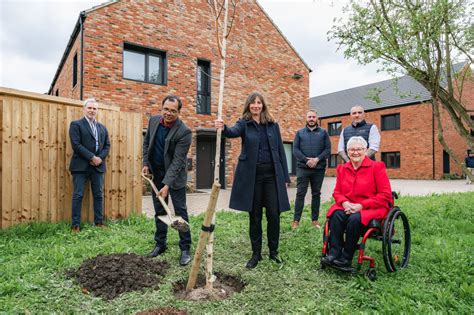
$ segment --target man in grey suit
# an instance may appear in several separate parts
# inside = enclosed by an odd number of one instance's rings
[[[176,214],[180,216],[188,222],[188,216],[186,202],[186,189],[187,175],[186,160],[192,139],[192,134],[190,130],[179,117],[180,111],[182,107],[182,103],[179,97],[172,95],[167,95],[162,102],[162,115],[153,116],[150,119],[143,145],[143,173],[148,174],[153,174],[153,182],[159,190],[159,194],[168,202],[168,194],[170,194]],[[155,257],[165,252],[167,248],[166,242],[167,236],[167,225],[158,219],[158,215],[165,215],[166,213],[153,191],[152,196],[154,205],[156,230],[154,239],[156,243],[155,248],[149,253],[148,257]],[[190,252],[191,240],[190,230],[186,232],[179,232],[180,241],[179,245],[181,252],[179,263],[183,266],[187,265],[191,260]]]
[[[72,175],[73,179],[74,190],[72,200],[72,231],[76,233],[80,231],[80,225],[82,201],[86,182],[90,179],[94,202],[94,224],[98,227],[104,227],[103,220],[103,194],[104,174],[106,170],[105,159],[109,153],[110,143],[107,128],[96,120],[98,109],[98,104],[93,97],[84,101],[83,110],[85,116],[81,119],[70,122],[69,134],[73,151],[69,169]]]

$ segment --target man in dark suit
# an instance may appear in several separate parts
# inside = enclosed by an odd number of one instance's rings
[[[179,117],[180,111],[182,107],[182,103],[178,96],[169,95],[164,98],[162,102],[162,115],[153,116],[150,119],[143,146],[143,173],[147,174],[149,173],[153,174],[153,181],[159,191],[159,193],[168,203],[168,194],[170,194],[176,214],[189,222],[186,203],[186,188],[187,176],[186,159],[192,140],[192,134],[190,130]],[[156,247],[150,252],[149,257],[155,257],[165,252],[167,248],[166,242],[167,236],[167,225],[158,219],[158,215],[165,215],[166,213],[153,191],[152,196],[154,205],[156,230],[155,235]],[[190,230],[186,232],[179,232],[180,241],[179,245],[181,252],[179,263],[183,266],[187,265],[191,260],[190,254],[191,238]]]
[[[105,159],[109,152],[110,144],[107,128],[96,120],[98,109],[98,104],[95,99],[91,98],[84,101],[83,112],[84,110],[84,118],[70,122],[69,134],[73,151],[69,169],[72,175],[73,179],[74,190],[72,200],[72,232],[80,232],[80,225],[82,201],[86,182],[90,179],[94,202],[94,224],[98,227],[104,227],[103,220],[103,192],[104,174],[106,170]]]

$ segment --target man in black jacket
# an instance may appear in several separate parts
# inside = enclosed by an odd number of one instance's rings
[[[106,170],[105,159],[109,152],[110,144],[108,132],[105,126],[96,121],[98,109],[98,104],[95,99],[91,98],[84,101],[83,111],[85,116],[79,120],[72,121],[69,130],[69,134],[73,151],[69,169],[72,175],[73,179],[74,190],[72,200],[72,231],[78,233],[80,229],[81,210],[85,184],[90,179],[93,196],[94,206],[94,224],[98,227],[104,227],[103,220],[103,194],[104,174]]]
[[[192,134],[190,130],[179,117],[180,111],[182,107],[182,103],[178,96],[168,95],[162,100],[162,115],[153,116],[150,119],[143,146],[143,173],[147,174],[149,173],[153,174],[153,182],[159,190],[159,194],[167,201],[170,193],[176,215],[189,222],[186,203],[186,187],[187,177],[186,160],[192,139]],[[155,214],[155,220],[156,228],[155,237],[156,245],[154,249],[150,252],[149,257],[155,257],[165,252],[167,248],[166,242],[168,226],[157,218],[166,213],[154,192],[152,192]],[[191,238],[190,230],[186,232],[179,232],[180,241],[179,246],[181,250],[180,265],[187,265],[191,260],[190,254]]]
[[[331,149],[330,139],[326,130],[318,126],[318,117],[315,111],[311,110],[306,113],[306,126],[296,132],[293,147],[293,152],[297,162],[296,174],[297,176],[297,191],[296,195],[294,219],[292,223],[292,230],[296,229],[299,225],[304,205],[304,201],[308,188],[309,183],[311,183],[311,191],[312,195],[311,210],[312,225],[317,228],[321,228],[318,219],[319,215],[321,188],[325,173],[327,161],[330,155]]]

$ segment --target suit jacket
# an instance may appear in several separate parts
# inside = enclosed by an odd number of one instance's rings
[[[363,208],[360,212],[361,216],[361,223],[366,225],[373,219],[381,220],[389,213],[389,202],[393,204],[392,190],[390,184],[385,168],[384,162],[375,162],[366,156],[360,167],[355,171],[350,161],[337,167],[337,177],[333,195],[334,199],[336,203],[330,207],[326,216],[329,218],[335,210],[343,210],[342,203],[346,201],[362,204]]]
[[[185,187],[187,180],[187,173],[186,160],[192,139],[192,134],[190,129],[186,126],[182,120],[178,119],[170,130],[165,140],[164,153],[165,171],[165,175],[162,183],[175,190]],[[148,166],[152,173],[155,173],[150,162],[153,158],[152,154],[155,143],[155,137],[162,115],[158,115],[150,118],[148,127],[143,144],[143,165]]]
[[[242,147],[235,172],[234,177],[230,200],[230,208],[249,212],[253,210],[253,199],[256,177],[256,171],[258,159],[258,151],[260,140],[259,133],[253,120],[245,120],[241,119],[232,127],[224,126],[223,135],[228,138],[242,137]],[[278,123],[267,123],[266,127],[268,139],[270,146],[276,181],[276,187],[278,198],[278,208],[280,212],[286,211],[290,209],[290,205],[287,192],[286,183],[290,183],[286,157]]]
[[[91,128],[85,116],[81,119],[70,122],[69,134],[73,151],[73,153],[70,164],[69,169],[72,172],[82,172],[87,171],[88,167],[95,167],[89,164],[92,157],[97,156],[101,158],[103,162],[98,166],[94,168],[100,172],[106,172],[106,166],[105,161],[110,149],[110,143],[107,129],[102,123],[97,122],[98,141],[99,143],[98,149],[96,152],[96,142]]]

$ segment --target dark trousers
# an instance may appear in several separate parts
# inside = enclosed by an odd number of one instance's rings
[[[337,210],[331,215],[329,228],[330,228],[329,242],[330,246],[329,254],[338,257],[342,254],[343,257],[349,260],[352,260],[354,253],[357,248],[358,239],[365,228],[361,223],[361,218],[359,212],[348,215],[342,210]],[[345,233],[345,242],[344,239],[344,231]]]
[[[273,164],[258,164],[257,167],[256,178],[253,201],[253,209],[249,214],[250,224],[249,233],[252,247],[253,255],[261,255],[262,245],[262,224],[263,208],[265,206],[267,222],[267,236],[269,251],[272,256],[278,254],[280,223],[280,215],[278,207],[278,199],[276,182]]]
[[[324,179],[325,169],[313,169],[297,168],[297,190],[295,202],[295,206],[294,221],[300,221],[302,214],[304,203],[305,198],[308,188],[309,184],[311,184],[311,192],[312,196],[311,205],[311,217],[312,221],[318,220],[319,215],[320,205],[321,187]]]
[[[154,238],[157,246],[166,246],[168,226],[157,217],[167,213],[153,191],[152,196],[155,212],[155,220],[156,230]],[[169,188],[169,194],[171,197],[174,208],[175,214],[182,217],[187,223],[189,221],[186,203],[186,188],[185,187],[176,190]],[[179,246],[181,250],[189,250],[191,245],[191,235],[190,230],[186,232],[179,232],[180,241],[179,242]],[[162,181],[165,175],[165,171],[163,169],[159,169],[154,172],[153,182],[159,191],[164,185]],[[166,203],[168,203],[168,195],[165,199]]]
[[[103,194],[104,174],[97,171],[94,167],[90,166],[86,172],[72,172],[74,190],[72,198],[72,226],[80,226],[82,202],[84,193],[85,185],[88,180],[90,181],[93,195],[94,221],[95,224],[99,224],[103,222]]]

